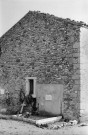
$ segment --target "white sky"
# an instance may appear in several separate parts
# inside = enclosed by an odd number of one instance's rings
[[[17,22],[30,10],[32,11],[36,10],[34,11],[40,11],[46,13],[52,14],[56,16],[64,18],[68,18],[80,21],[83,21],[88,24],[88,0],[0,0],[0,36],[1,36]]]

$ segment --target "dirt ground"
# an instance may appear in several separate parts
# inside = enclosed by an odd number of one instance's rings
[[[78,125],[67,127],[62,128],[57,130],[53,130],[44,128],[44,129],[37,127],[34,125],[26,123],[20,121],[20,122],[12,120],[6,120],[0,119],[0,135],[88,135],[88,126],[83,126],[79,127],[79,125]]]

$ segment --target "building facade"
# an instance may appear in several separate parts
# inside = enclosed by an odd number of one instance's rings
[[[56,115],[60,115],[60,114],[64,116],[64,118],[77,119],[84,116],[88,112],[87,101],[88,97],[87,86],[88,86],[87,81],[88,81],[87,76],[87,52],[87,43],[88,31],[87,27],[84,28],[81,23],[80,23],[66,19],[59,18],[52,15],[36,12],[29,11],[25,16],[8,31],[1,37],[0,42],[0,93],[1,91],[0,98],[1,109],[6,106],[10,110],[14,110],[19,109],[20,104],[19,101],[19,93],[22,89],[27,94],[32,88],[32,92],[36,98],[39,105],[40,112],[46,112],[50,114]],[[8,92],[12,98],[12,104],[6,105],[5,101],[6,93]],[[85,47],[85,54],[84,51],[84,45]],[[85,85],[86,82],[86,87]]]

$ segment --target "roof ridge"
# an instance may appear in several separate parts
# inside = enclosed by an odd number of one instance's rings
[[[69,23],[75,24],[81,26],[79,27],[84,27],[88,28],[88,24],[84,23],[86,22],[80,21],[76,21],[69,18],[64,18],[56,16],[52,14],[46,13],[44,13],[40,11],[29,11],[26,15],[31,12],[34,13],[32,12],[37,13],[51,16],[57,19],[58,20],[59,19],[60,21],[60,19]]]

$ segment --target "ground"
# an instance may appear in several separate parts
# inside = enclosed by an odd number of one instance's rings
[[[37,127],[34,125],[20,121],[8,120],[6,120],[0,119],[0,135],[88,135],[88,125],[86,126],[81,126],[77,125],[63,128],[57,130],[53,130],[44,128],[44,129]]]

